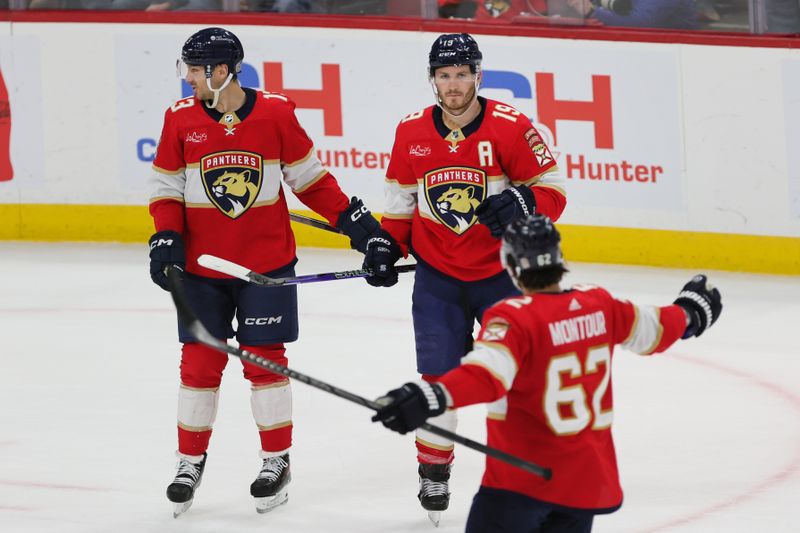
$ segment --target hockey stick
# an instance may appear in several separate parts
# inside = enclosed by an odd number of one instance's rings
[[[198,259],[198,264],[206,268],[262,286],[279,286],[357,278],[372,276],[372,271],[368,269],[363,269],[304,275],[292,277],[278,278],[271,278],[250,270],[245,267],[227,260],[208,254],[203,254]],[[415,263],[407,265],[400,265],[396,267],[397,272],[413,272],[416,267]]]
[[[320,229],[328,231],[335,233],[342,234],[340,230],[329,224],[323,221],[290,212],[289,215],[290,220],[299,223],[311,226]]]
[[[167,273],[170,291],[180,319],[198,342],[213,349],[229,354],[273,372],[295,380],[376,411],[383,407],[378,403],[323,382],[247,351],[230,345],[212,336],[195,314],[186,296],[180,272],[172,268],[168,268]],[[552,475],[551,470],[496,449],[471,440],[439,427],[426,423],[420,427],[430,432],[451,440],[472,449],[549,480]]]

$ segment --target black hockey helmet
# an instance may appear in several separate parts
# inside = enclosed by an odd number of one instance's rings
[[[206,66],[207,75],[216,65],[223,64],[228,66],[229,72],[235,75],[240,72],[244,54],[241,42],[232,32],[218,27],[209,27],[201,30],[190,36],[182,47],[181,60],[188,65],[201,65]]]
[[[441,35],[434,41],[429,54],[429,75],[433,77],[436,69],[441,67],[463,65],[469,65],[472,73],[475,74],[479,71],[482,55],[474,38],[470,35],[466,33],[461,33],[457,34],[445,34]]]
[[[559,265],[563,266],[564,262],[560,246],[560,235],[550,219],[545,215],[535,214],[530,216],[517,219],[511,222],[503,234],[501,248],[501,261],[504,267],[508,269],[514,278],[518,278],[522,272],[529,270],[543,270]]]

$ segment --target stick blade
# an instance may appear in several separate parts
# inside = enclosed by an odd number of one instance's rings
[[[242,266],[227,260],[208,254],[204,254],[198,257],[198,264],[204,267],[245,281],[249,281],[250,270]]]

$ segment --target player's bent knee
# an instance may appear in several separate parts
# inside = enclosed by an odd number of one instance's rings
[[[251,363],[243,361],[243,369],[244,377],[250,381],[255,385],[267,385],[288,380],[285,376],[271,371]],[[285,346],[280,342],[279,344],[261,345],[257,346],[241,345],[242,349],[285,367],[288,365],[288,359],[285,355]]]
[[[228,359],[227,355],[206,346],[196,343],[185,343],[182,348],[180,371],[181,382],[189,387],[202,388],[215,388],[220,386],[222,375]]]

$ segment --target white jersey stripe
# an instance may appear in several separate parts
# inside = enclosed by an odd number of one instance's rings
[[[413,215],[417,202],[417,191],[416,187],[401,186],[397,181],[391,180],[386,180],[384,185],[385,199],[385,214],[391,217],[394,216]]]
[[[512,355],[504,345],[495,343],[488,343],[479,341],[475,343],[475,349],[473,350],[462,359],[462,365],[467,364],[474,364],[483,367],[499,380],[505,389],[510,390],[518,370],[516,361]]]
[[[661,340],[663,333],[663,328],[660,322],[660,311],[657,307],[649,306],[638,306],[632,303],[636,316],[629,337],[620,345],[625,348],[641,355],[650,355],[655,349]]]

